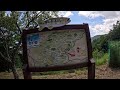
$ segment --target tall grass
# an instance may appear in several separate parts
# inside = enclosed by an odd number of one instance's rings
[[[96,60],[96,65],[102,65],[108,62],[108,53],[105,53],[101,58],[97,59]]]
[[[101,65],[105,64],[108,60],[108,53],[105,53],[102,51],[95,50],[93,53],[93,57],[95,60],[96,65]]]
[[[118,68],[119,67],[120,69],[120,41],[111,41],[109,44],[109,66],[114,68]]]

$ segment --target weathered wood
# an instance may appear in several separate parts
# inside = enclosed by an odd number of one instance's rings
[[[38,67],[31,67],[33,68],[29,67],[29,71],[32,72],[40,72],[53,71],[66,70],[78,68],[87,67],[89,65],[86,63],[83,63],[74,65],[65,66],[61,66],[57,67],[59,66],[51,67],[42,68]]]
[[[32,79],[31,72],[27,69],[27,65],[24,65],[23,70],[24,79]]]
[[[95,79],[95,62],[93,58],[91,60],[90,58],[90,63],[88,65],[88,79]]]
[[[86,67],[88,67],[88,79],[95,79],[95,62],[92,58],[92,51],[91,40],[90,35],[89,28],[88,24],[77,24],[75,25],[67,25],[60,27],[56,27],[51,30],[50,30],[46,28],[45,28],[41,31],[38,30],[38,28],[34,29],[27,30],[23,30],[22,38],[23,48],[23,58],[24,62],[23,62],[25,66],[24,67],[23,69],[24,79],[32,79],[31,74],[31,72],[39,72],[54,71],[61,70],[72,69]],[[74,64],[72,65],[53,66],[47,67],[30,67],[29,64],[28,60],[27,45],[26,38],[28,34],[37,33],[50,31],[54,30],[52,31],[63,30],[72,30],[70,29],[85,30],[86,36],[87,47],[88,57],[88,62]]]

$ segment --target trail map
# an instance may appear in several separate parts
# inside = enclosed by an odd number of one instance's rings
[[[88,61],[87,45],[86,40],[86,35],[84,30],[79,30],[73,29],[71,30],[61,30],[49,31],[36,33],[28,34],[27,37],[27,50],[29,66],[32,67],[43,67],[58,66],[74,64],[86,62]]]

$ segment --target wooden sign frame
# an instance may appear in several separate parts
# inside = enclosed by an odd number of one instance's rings
[[[24,65],[23,69],[24,79],[32,79],[31,72],[39,72],[52,71],[63,70],[72,69],[84,67],[88,67],[88,79],[94,79],[95,77],[95,61],[93,59],[92,54],[92,50],[91,41],[89,28],[88,24],[75,24],[71,25],[67,25],[60,27],[56,27],[51,30],[53,31],[55,30],[59,30],[74,29],[84,29],[86,34],[87,44],[88,58],[88,62],[86,63],[84,63],[72,65],[61,66],[53,67],[37,68],[32,67],[34,68],[29,67],[28,61],[27,50],[27,39],[26,39],[28,34],[36,33],[41,32],[52,31],[50,30],[48,28],[44,28],[42,31],[38,31],[40,30],[38,28],[34,29],[27,30],[23,30],[22,37],[23,53],[23,61]]]

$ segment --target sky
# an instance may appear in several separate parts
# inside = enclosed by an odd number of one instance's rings
[[[68,24],[79,24],[88,23],[89,25],[90,32],[91,36],[92,37],[96,35],[99,35],[108,34],[110,30],[111,29],[113,28],[113,24],[116,24],[117,20],[120,20],[120,11],[60,11],[59,14],[59,16],[66,17],[70,18],[71,22]]]

